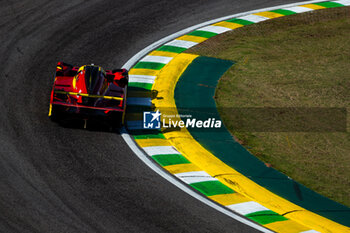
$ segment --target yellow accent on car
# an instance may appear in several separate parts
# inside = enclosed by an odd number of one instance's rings
[[[85,66],[86,65],[82,66],[78,69],[78,73],[84,70]]]
[[[78,78],[74,77],[72,83],[73,88],[75,89],[76,87],[76,79]]]
[[[52,104],[50,104],[49,109],[48,117],[49,115],[49,118],[52,114]]]
[[[82,93],[70,92],[55,90],[54,93],[63,94],[71,95],[82,96],[92,98],[101,98],[108,99],[119,100],[123,100],[123,98],[122,97],[106,96],[97,95],[93,95]]]

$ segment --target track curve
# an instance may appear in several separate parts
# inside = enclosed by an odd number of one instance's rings
[[[125,144],[120,135],[99,130],[83,130],[63,127],[49,121],[47,114],[50,89],[52,84],[54,68],[57,61],[62,60],[74,64],[95,63],[107,68],[117,68],[138,51],[157,40],[179,30],[204,21],[226,15],[295,1],[273,0],[269,1],[241,0],[163,1],[145,0],[127,1],[99,0],[81,1],[66,1],[25,0],[2,2],[0,10],[0,75],[2,82],[2,88],[0,92],[0,146],[0,232],[157,232],[161,231],[174,232],[192,231],[205,232],[253,232],[252,229],[221,214],[184,193],[152,171],[137,158]]]

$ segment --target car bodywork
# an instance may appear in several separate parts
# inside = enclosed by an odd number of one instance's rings
[[[120,116],[122,124],[124,120],[128,79],[128,72],[126,69],[108,70],[104,71],[102,67],[94,65],[84,65],[80,67],[61,62],[57,62],[55,79],[51,93],[50,102],[49,115],[52,119],[56,119],[63,115],[73,117],[81,117],[84,119],[97,116],[110,117]]]

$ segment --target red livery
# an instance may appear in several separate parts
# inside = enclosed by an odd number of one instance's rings
[[[53,88],[51,93],[49,115],[51,118],[56,119],[64,115],[67,116],[78,116],[84,119],[95,116],[111,117],[116,120],[123,120],[126,106],[126,93],[128,81],[128,73],[126,69],[108,70],[104,71],[102,67],[93,65],[86,65],[79,67],[70,65],[62,62],[58,62],[56,72]]]

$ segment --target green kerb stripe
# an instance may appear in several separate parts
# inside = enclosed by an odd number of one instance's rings
[[[137,135],[133,135],[134,139],[152,139],[154,138],[165,139],[164,135],[161,133],[158,133],[154,134],[149,134]]]
[[[322,2],[320,3],[313,3],[316,5],[322,6],[328,8],[340,7],[344,6],[344,5],[334,2]]]
[[[148,90],[151,90],[153,85],[154,84],[146,83],[131,82],[129,83],[128,84],[128,92],[130,88],[131,91],[132,89],[133,88],[140,88]]]
[[[162,63],[150,62],[139,62],[132,68],[148,69],[159,70],[161,69],[166,65]]]
[[[226,20],[226,22],[237,23],[237,24],[246,25],[254,24],[255,23],[247,20],[239,19],[233,18],[235,19]]]
[[[205,181],[203,182],[193,183],[189,185],[191,186],[200,192],[207,196],[209,196],[221,194],[227,194],[234,193],[234,190],[231,189],[223,184],[219,181]]]
[[[165,45],[157,49],[159,51],[165,51],[169,52],[180,53],[186,50],[186,48],[177,47],[173,46]]]
[[[185,164],[190,163],[185,157],[179,154],[163,154],[161,155],[153,155],[152,157],[156,162],[162,166],[165,166],[179,164]]]
[[[288,10],[280,9],[275,10],[269,11],[272,12],[280,14],[285,15],[285,16],[288,15],[296,14],[296,12]]]
[[[210,38],[217,35],[217,33],[210,32],[197,30],[192,32],[191,32],[188,34],[186,35],[200,36],[198,37]]]
[[[275,222],[283,221],[288,220],[288,219],[281,215],[277,214],[277,213],[270,210],[266,210],[264,211],[260,211],[245,215],[247,217],[250,219],[263,225]]]

